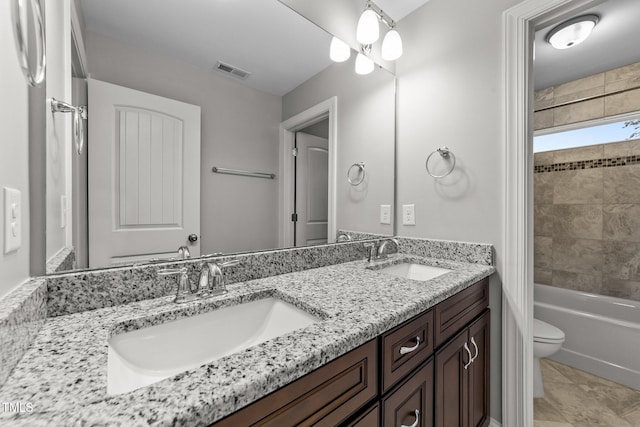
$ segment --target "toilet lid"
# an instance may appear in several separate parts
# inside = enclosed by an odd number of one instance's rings
[[[543,321],[534,318],[534,325],[533,329],[534,335],[534,341],[541,342],[546,342],[550,343],[555,342],[561,342],[565,340],[565,335],[563,331],[552,325]]]

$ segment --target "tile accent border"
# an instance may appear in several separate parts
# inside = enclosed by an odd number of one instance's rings
[[[640,164],[640,155],[631,155],[633,156],[628,156],[612,158],[577,161],[544,165],[534,165],[534,173],[556,172],[560,171],[575,170],[616,167]]]
[[[21,359],[34,340],[44,323],[47,316],[47,290],[44,278],[34,278],[23,284],[0,300],[0,386],[4,383],[13,369]]]

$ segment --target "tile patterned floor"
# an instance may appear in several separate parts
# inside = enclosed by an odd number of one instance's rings
[[[547,359],[542,359],[541,365],[545,387],[545,396],[534,400],[534,427],[640,427],[640,392],[588,373]]]

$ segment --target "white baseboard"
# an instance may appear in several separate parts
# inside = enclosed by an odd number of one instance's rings
[[[501,423],[496,420],[492,418],[490,418],[490,420],[489,427],[501,427],[502,425]]]

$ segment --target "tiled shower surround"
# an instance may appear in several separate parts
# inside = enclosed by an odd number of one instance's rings
[[[534,156],[534,282],[566,288],[635,300],[640,300],[640,139],[622,142],[539,153]]]

